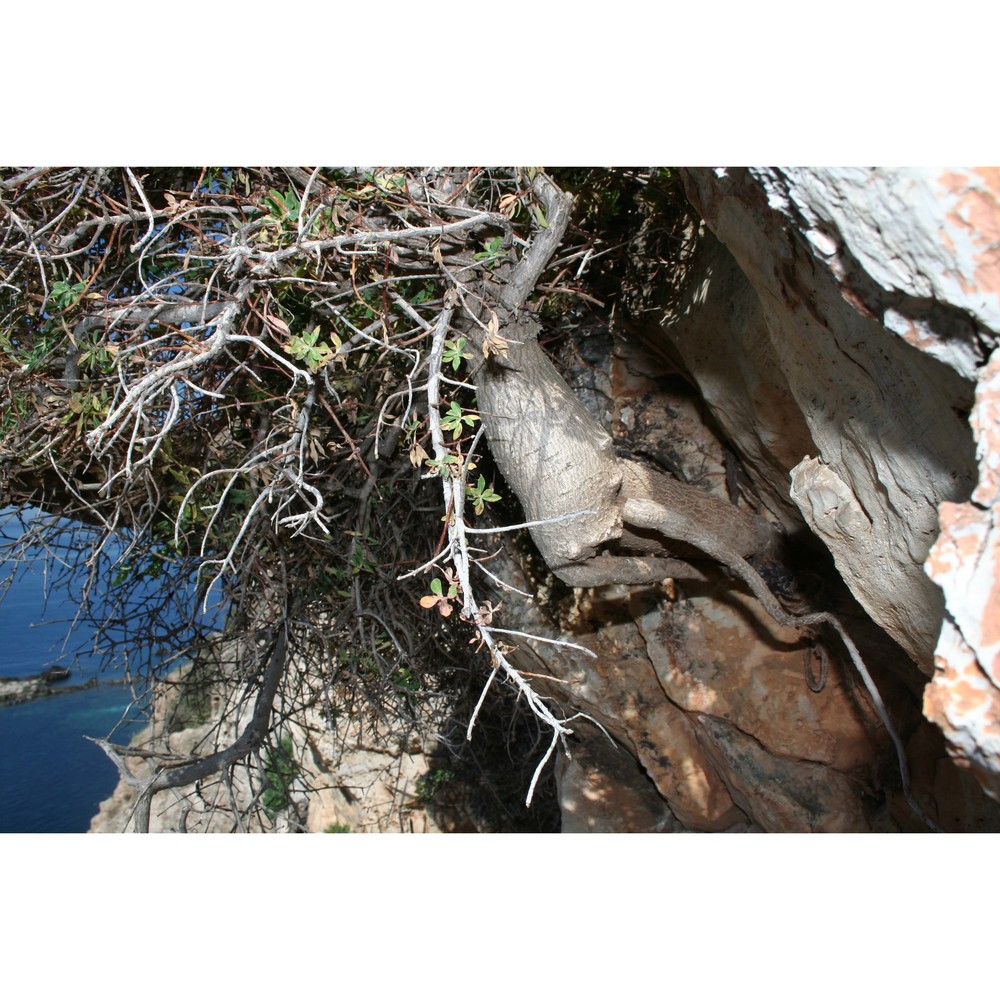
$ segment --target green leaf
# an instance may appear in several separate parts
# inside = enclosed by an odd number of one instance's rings
[[[305,362],[311,371],[316,371],[329,362],[335,355],[337,351],[324,342],[319,342],[320,328],[317,324],[311,331],[291,336],[287,343],[286,349],[291,356],[298,360]],[[339,339],[335,337],[338,350],[341,345]]]
[[[484,511],[486,503],[491,503],[501,499],[500,495],[496,494],[486,483],[485,478],[481,473],[476,486],[466,485],[466,494],[473,502],[473,506],[476,514],[481,515]]]
[[[502,248],[503,239],[500,235],[489,240],[484,243],[484,251],[479,252],[474,255],[474,259],[484,261],[488,267],[493,267],[498,260],[506,256],[507,251]]]
[[[57,310],[63,311],[76,304],[85,292],[88,285],[84,280],[71,285],[64,281],[55,281],[51,288],[51,295]]]
[[[466,338],[461,338],[457,341],[446,341],[445,348],[442,359],[443,365],[451,364],[454,371],[458,370],[463,360],[471,358],[472,354],[464,350],[467,343]]]
[[[452,455],[446,455],[442,461],[435,459],[428,458],[426,463],[429,469],[434,473],[445,477],[454,472],[456,475],[461,464],[461,460],[458,456]]]

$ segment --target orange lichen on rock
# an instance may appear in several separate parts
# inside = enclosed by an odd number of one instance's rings
[[[980,252],[973,254],[974,273],[957,275],[966,292],[987,292],[1000,295],[1000,171],[995,168],[977,168],[969,175],[947,172],[938,178],[939,182],[956,200],[947,217],[947,221],[954,229],[965,232],[967,238]],[[948,242],[953,245],[950,236]]]
[[[935,676],[924,692],[924,715],[940,727],[945,736],[951,756],[971,769],[988,795],[1000,801],[1000,691],[985,675],[972,649],[949,622],[943,631],[936,663]]]
[[[976,440],[979,463],[979,481],[971,497],[974,502],[982,506],[987,506],[1000,502],[1000,352],[994,352],[979,374],[974,408],[969,420]]]

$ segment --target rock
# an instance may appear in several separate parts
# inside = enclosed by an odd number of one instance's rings
[[[660,283],[625,290],[631,320],[621,319],[631,339],[619,348],[617,390],[627,401],[638,391],[651,390],[670,368],[655,358],[664,352],[697,388],[701,398],[696,427],[681,435],[674,432],[677,401],[669,398],[669,412],[651,413],[642,429],[644,436],[694,439],[692,447],[709,455],[722,454],[718,441],[706,433],[703,409],[705,405],[727,439],[737,444],[753,489],[773,519],[792,532],[801,527],[801,516],[788,499],[787,470],[816,448],[806,422],[792,394],[769,332],[762,302],[732,254],[708,230],[698,237],[695,251],[676,289]],[[628,372],[643,372],[649,381],[643,387]],[[649,314],[659,317],[654,327],[642,318]]]
[[[935,673],[925,701],[926,714],[944,727],[950,753],[973,768],[993,794],[1000,792],[1000,733],[995,638],[997,579],[996,504],[1000,487],[1000,391],[995,370],[980,369],[997,339],[1000,250],[997,205],[998,171],[684,170],[684,187],[700,216],[683,234],[695,247],[668,288],[639,271],[618,315],[630,341],[616,349],[630,372],[649,377],[637,396],[616,382],[613,404],[634,449],[653,436],[665,453],[675,406],[643,427],[644,393],[663,392],[663,376],[627,356],[637,347],[671,363],[694,383],[750,480],[742,495],[758,498],[788,534],[820,539],[862,609],[898,646],[881,639],[852,611],[850,630],[868,650],[869,664],[910,753],[915,795],[950,829],[1000,829],[1000,813],[974,794],[915,713],[927,676]],[[636,616],[651,662],[683,733],[696,721],[702,752],[696,771],[709,788],[720,782],[748,821],[769,829],[919,828],[897,792],[898,766],[854,674],[835,667],[820,699],[803,690],[790,635],[773,634],[762,646],[738,627],[737,617],[686,586],[682,590],[690,615],[664,605]],[[803,765],[826,767],[835,796],[804,808]],[[604,693],[585,702],[610,727],[620,722],[622,697]],[[644,763],[672,810],[679,791]],[[694,828],[712,829],[698,808],[675,813]],[[772,775],[760,804],[746,773]],[[862,798],[887,796],[890,809],[877,818]],[[696,446],[711,471],[717,451],[700,438]],[[971,419],[975,441],[966,420],[977,378],[980,385]],[[647,724],[639,736],[662,745]],[[977,442],[980,486],[966,504],[976,480]],[[827,566],[817,560],[814,571],[827,578]]]
[[[686,829],[716,831],[727,829],[742,818],[727,789],[699,742],[694,724],[681,709],[665,697],[648,656],[628,648],[641,639],[634,626],[621,625],[606,629],[588,638],[587,643],[598,655],[598,660],[585,663],[586,681],[575,688],[578,703],[586,706],[594,717],[624,730],[621,737],[622,745],[629,751],[672,813]]]
[[[754,740],[723,719],[703,715],[699,720],[705,738],[704,743],[709,754],[727,776],[727,782],[734,799],[755,824],[766,832],[865,832],[869,830],[856,790],[846,776],[811,762],[783,759],[769,753]]]
[[[845,580],[874,619],[908,651],[925,673],[934,672],[924,700],[925,714],[942,728],[951,753],[974,772],[989,795],[1000,799],[1000,569],[997,512],[1000,489],[1000,362],[994,350],[1000,331],[1000,169],[690,171],[685,178],[689,193],[766,304],[768,327],[819,452],[793,470],[793,496],[811,527],[827,543]]]
[[[52,666],[41,673],[40,677],[48,684],[65,680],[70,678],[72,674],[71,670],[64,667]]]
[[[620,829],[633,819],[648,830],[665,807],[673,821],[659,826],[663,830],[779,829],[786,820],[792,829],[866,829],[864,792],[886,743],[873,714],[839,661],[842,651],[832,649],[828,682],[820,693],[808,690],[806,670],[819,674],[819,652],[804,642],[801,632],[776,625],[752,598],[715,569],[715,582],[669,590],[612,588],[577,592],[564,620],[578,640],[598,654],[596,659],[574,658],[571,665],[540,645],[533,648],[548,670],[570,682],[574,706],[602,723],[620,744],[613,763],[603,757],[559,765],[565,829]],[[723,450],[644,345],[631,341],[616,347],[613,384],[617,413],[629,416],[621,429],[635,435],[646,452],[670,454],[688,477],[724,496],[726,481]],[[768,807],[747,811],[755,792],[745,772],[746,753],[726,754],[705,733],[714,718],[731,727],[733,741],[749,741],[759,748],[756,765],[769,773]],[[810,811],[800,803],[803,783],[820,783],[837,790]],[[515,612],[525,630],[544,633],[544,621],[518,606]],[[662,801],[661,811],[633,803],[649,803],[650,783]],[[504,567],[500,575],[521,587],[520,579]],[[768,466],[768,452],[761,446],[761,469]],[[718,366],[716,353],[708,349],[704,355]],[[735,798],[733,790],[743,787],[743,802]],[[587,741],[588,749],[601,746],[596,738]]]
[[[793,400],[816,450],[793,476],[793,499],[807,522],[829,547],[842,577],[870,616],[910,654],[923,672],[930,675],[943,609],[941,594],[922,569],[936,535],[938,504],[964,499],[974,482],[974,452],[968,428],[959,411],[971,401],[970,369],[977,349],[976,320],[960,309],[975,306],[978,317],[994,316],[984,297],[964,294],[958,277],[963,266],[946,244],[960,237],[948,214],[956,199],[942,200],[947,187],[931,173],[858,170],[685,170],[685,187],[695,207],[734,258],[754,291],[773,356],[789,389],[779,400],[782,413]],[[726,327],[730,358],[740,355],[746,335],[738,317]],[[689,335],[681,323],[666,329],[682,349]],[[954,305],[934,305],[933,296],[954,293]],[[753,409],[770,408],[767,399],[755,398]],[[732,441],[742,452],[745,435],[737,432]],[[786,484],[778,480],[771,487],[782,493]],[[761,337],[754,321],[752,339]]]
[[[24,703],[47,695],[51,693],[43,677],[35,677],[24,679],[0,679],[0,705],[12,705]]]
[[[150,812],[149,832],[223,833],[238,832],[322,832],[331,828],[344,832],[434,832],[439,829],[429,815],[420,795],[420,781],[431,770],[425,755],[378,736],[378,724],[366,719],[351,719],[345,714],[331,726],[324,715],[325,701],[306,697],[307,680],[303,680],[302,700],[290,714],[286,731],[291,741],[292,770],[286,791],[286,805],[274,814],[254,806],[261,791],[261,771],[241,765],[234,766],[229,783],[217,775],[200,782],[197,796],[188,795],[186,789],[165,790],[154,796]],[[197,705],[185,698],[183,684],[198,668],[190,664],[171,674],[154,694],[152,722],[131,741],[136,746],[156,745],[158,750],[180,758],[205,755],[217,747],[231,744],[249,723],[253,704],[235,704],[227,695],[229,684],[219,680],[208,688],[196,685]],[[110,798],[102,802],[89,830],[93,833],[129,831],[137,789],[121,780]],[[129,758],[129,767],[138,780],[152,775],[148,760]]]
[[[635,759],[624,748],[614,745],[602,732],[587,732],[584,739],[573,743],[571,758],[561,754],[556,759],[556,776],[562,821],[561,833],[578,833],[665,832],[680,828],[663,799],[643,776]]]
[[[944,503],[940,509],[941,532],[926,561],[927,573],[944,591],[947,615],[935,653],[935,673],[924,697],[924,713],[942,728],[953,756],[972,770],[988,794],[1000,801],[1000,353],[998,349],[981,372],[971,419],[979,458],[979,481],[967,504]]]
[[[750,736],[768,752],[782,759],[806,759],[845,773],[873,765],[874,751],[868,732],[873,720],[860,707],[837,662],[832,663],[826,685],[817,693],[808,688],[806,672],[819,675],[818,655],[796,631],[775,624],[750,595],[732,590],[726,593],[705,592],[673,605],[658,605],[636,619],[658,680],[665,695],[692,720],[718,716]]]
[[[72,674],[68,668],[52,667],[37,675],[29,677],[0,679],[0,706],[25,703],[47,695],[65,694],[75,691],[88,689],[98,686],[97,678],[92,678],[82,684],[67,686],[51,687],[52,684],[69,678]]]

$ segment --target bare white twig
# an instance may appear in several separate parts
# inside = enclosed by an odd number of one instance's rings
[[[566,640],[562,640],[522,631],[483,625],[482,627],[494,634],[501,634],[517,636],[578,651],[596,659],[598,655],[586,647]]]
[[[508,583],[492,572],[484,565],[481,558],[476,561],[477,568],[492,580],[502,589],[516,593],[521,596],[531,599],[534,595],[518,588]]]
[[[47,299],[49,294],[49,290],[44,266],[40,252],[35,240],[27,226],[12,209],[8,206],[0,198],[0,207],[5,210],[25,236],[38,264],[45,297]]]
[[[562,515],[555,516],[546,519],[521,522],[513,525],[482,528],[465,527],[465,533],[473,535],[501,533],[515,531],[536,526],[552,524],[588,515],[594,515],[599,513],[592,509],[585,509]]]
[[[153,210],[141,184],[131,169],[132,168],[126,167],[126,173],[129,179],[139,196],[145,210],[148,221],[148,226],[146,234],[139,240],[130,247],[130,251],[134,253],[144,246],[150,239],[154,232],[155,226],[155,222]]]
[[[319,173],[321,168],[317,165],[312,172],[306,185],[299,206],[298,227],[298,242],[302,244],[305,234],[305,223],[306,217],[305,213],[308,200],[313,184]],[[322,205],[317,208],[321,209]]]
[[[464,523],[465,475],[468,466],[466,462],[460,474],[443,476],[443,499],[447,517],[448,552],[455,570],[462,602],[462,617],[473,624],[483,645],[489,650],[493,668],[470,718],[467,730],[467,739],[471,739],[479,712],[496,675],[500,670],[524,698],[530,711],[553,732],[550,744],[535,769],[526,796],[526,804],[530,806],[539,777],[561,740],[568,755],[566,739],[573,732],[552,711],[544,699],[536,692],[528,681],[508,660],[504,648],[494,639],[494,632],[499,631],[490,625],[475,597],[470,575],[471,557],[467,540],[468,529]],[[439,408],[442,359],[452,315],[459,301],[459,292],[453,288],[445,297],[445,305],[435,325],[428,362],[427,398],[430,435],[435,459],[443,466],[449,453],[445,443]],[[542,638],[524,633],[512,633],[535,639]],[[558,642],[572,647],[576,644]]]

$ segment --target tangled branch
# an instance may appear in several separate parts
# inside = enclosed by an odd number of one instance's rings
[[[462,592],[462,613],[490,658],[490,674],[467,725],[470,735],[494,680],[501,673],[552,736],[527,788],[529,805],[544,765],[571,729],[511,664],[493,608],[476,600],[471,574],[478,562],[467,539],[479,530],[466,524],[466,492],[476,441],[460,466],[445,439],[442,387],[471,399],[467,382],[446,373],[446,346],[467,321],[487,329],[498,289],[491,269],[514,245],[528,248],[509,295],[524,301],[549,261],[552,240],[529,210],[530,186],[521,175],[477,171],[225,171],[55,170],[43,168],[0,175],[0,379],[10,392],[0,415],[0,453],[7,501],[34,504],[100,526],[102,552],[120,551],[114,577],[120,594],[159,578],[196,579],[202,615],[217,590],[227,611],[225,635],[293,634],[298,659],[316,664],[325,694],[363,702],[384,727],[386,699],[408,699],[414,672],[431,688],[444,637],[418,609],[419,571],[449,563]],[[243,736],[179,767],[160,752],[166,770],[141,790],[140,826],[147,825],[152,794],[233,766],[277,732],[282,720],[264,713]],[[259,678],[252,642],[236,642],[233,678],[257,678],[262,705],[277,690],[284,705],[304,703],[287,669]],[[426,488],[437,479],[448,523],[442,550],[425,559],[439,511],[425,501]],[[149,621],[118,614],[114,622],[129,635],[108,640],[109,651],[148,641]],[[186,615],[192,639],[178,642],[173,664],[206,636],[192,609]],[[96,557],[84,560],[88,589],[101,589]],[[157,751],[103,746],[123,769],[129,753]],[[485,236],[484,251],[473,253],[469,242]]]

